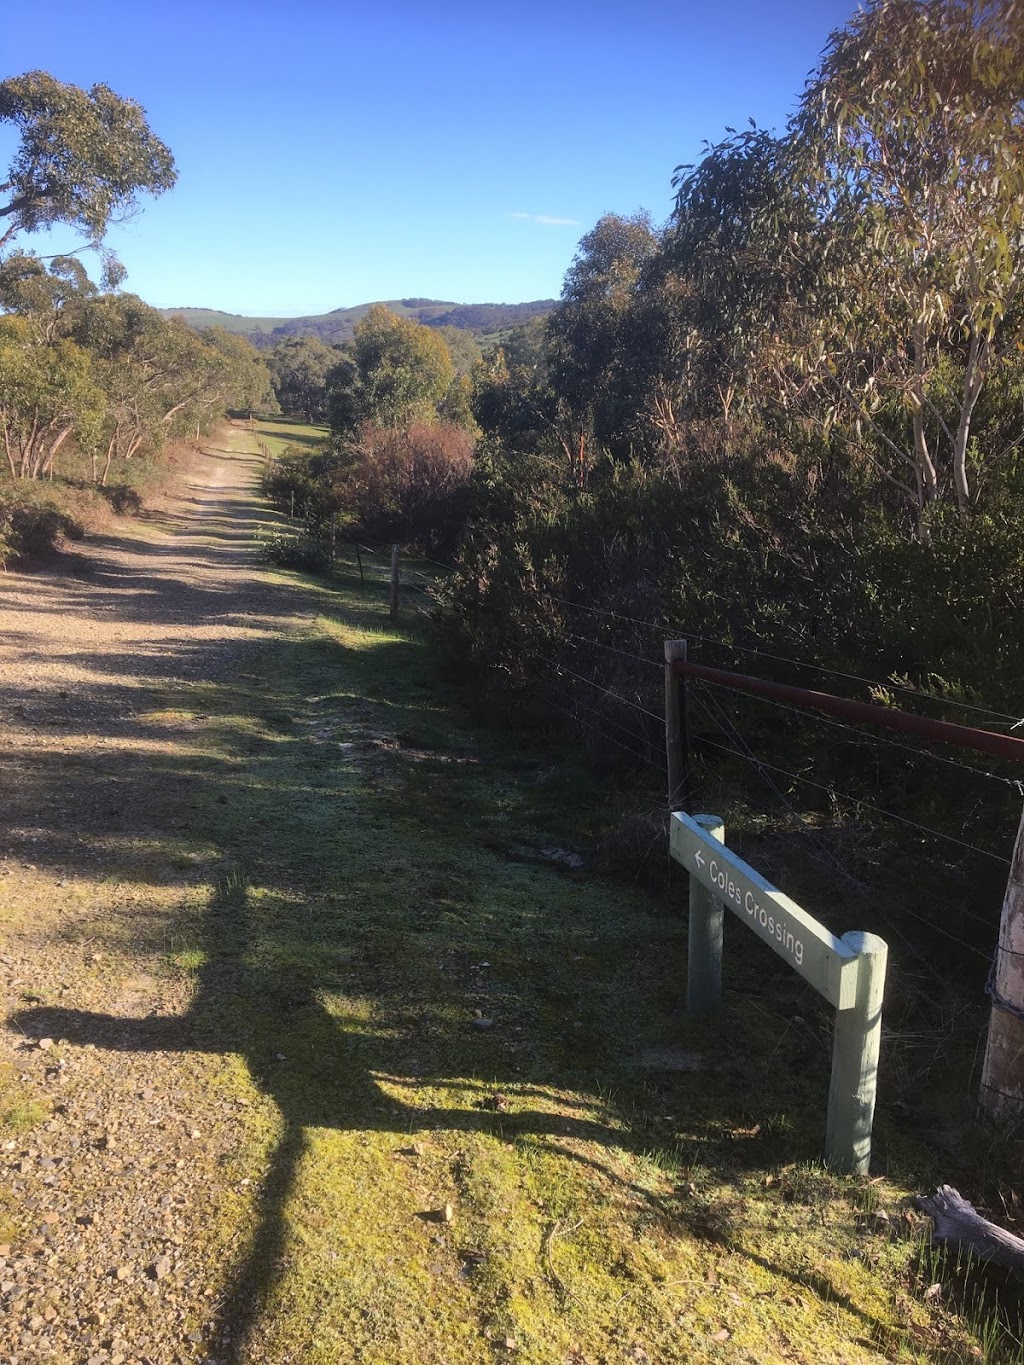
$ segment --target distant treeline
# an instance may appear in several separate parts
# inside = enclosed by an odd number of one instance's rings
[[[291,336],[312,336],[333,347],[352,341],[356,328],[372,306],[386,306],[396,315],[435,328],[456,328],[481,337],[504,333],[552,310],[556,305],[556,300],[541,300],[517,304],[489,304],[471,305],[418,298],[409,298],[376,305],[367,304],[334,310],[328,314],[280,320],[253,318],[196,308],[162,309],[164,316],[177,316],[194,326],[220,325],[231,331],[243,334],[258,348],[268,349]]]

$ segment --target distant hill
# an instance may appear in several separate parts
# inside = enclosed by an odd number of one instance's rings
[[[186,307],[159,310],[164,317],[179,316],[196,329],[219,325],[228,331],[245,335],[257,346],[268,347],[289,336],[298,335],[316,335],[328,344],[339,345],[351,339],[356,326],[373,304],[368,303],[349,308],[339,308],[328,313],[291,319],[250,317],[203,308]],[[395,313],[433,327],[451,326],[467,330],[482,338],[505,332],[553,309],[557,301],[549,299],[517,304],[489,304],[469,305],[452,302],[417,298],[383,301]]]

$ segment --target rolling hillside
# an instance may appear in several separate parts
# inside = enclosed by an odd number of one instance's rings
[[[373,304],[369,302],[349,308],[339,308],[328,313],[291,319],[250,317],[203,308],[187,307],[160,310],[165,317],[180,316],[195,328],[219,326],[229,331],[246,335],[258,346],[269,346],[290,335],[314,334],[329,344],[342,344],[350,339],[356,326]],[[554,308],[556,300],[541,300],[517,304],[484,304],[472,305],[418,298],[385,301],[387,307],[397,314],[430,326],[451,326],[465,329],[481,337],[502,333]]]

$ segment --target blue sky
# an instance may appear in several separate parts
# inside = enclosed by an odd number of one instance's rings
[[[126,286],[157,306],[201,305],[250,314],[295,315],[410,295],[474,302],[513,302],[557,295],[579,239],[607,210],[627,214],[645,207],[659,223],[671,213],[673,168],[699,158],[701,144],[751,116],[767,127],[783,125],[831,29],[844,23],[855,0],[734,0],[730,3],[580,0],[520,0],[500,8],[487,3],[323,0],[181,0],[154,7],[131,0],[47,0],[45,6],[4,7],[5,76],[39,67],[82,86],[103,82],[140,102],[178,162],[179,184],[108,238],[130,272]],[[54,234],[25,244],[44,252],[67,249],[67,238]],[[10,157],[10,131],[0,128],[0,157]]]

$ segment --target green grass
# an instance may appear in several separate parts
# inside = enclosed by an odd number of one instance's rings
[[[19,1080],[13,1066],[3,1066],[0,1070],[0,1139],[12,1139],[27,1134],[42,1123],[49,1116],[50,1110],[48,1105],[26,1094],[26,1088]]]
[[[256,439],[268,447],[272,456],[280,456],[291,446],[315,447],[325,441],[329,435],[329,429],[325,426],[305,424],[295,420],[283,417],[275,418],[256,418],[252,423],[252,430]]]
[[[320,608],[306,634],[264,647],[248,676],[190,688],[190,708],[206,716],[203,753],[178,770],[192,793],[180,847],[199,851],[210,878],[204,904],[183,914],[170,960],[196,982],[191,1024],[201,1047],[242,1059],[239,1084],[272,1099],[280,1122],[255,1121],[242,1169],[264,1190],[235,1295],[236,1361],[520,1362],[969,1360],[978,1337],[968,1322],[923,1297],[916,1234],[899,1237],[865,1216],[865,1199],[885,1204],[898,1228],[906,1171],[928,1167],[928,1153],[906,1138],[891,1174],[870,1187],[819,1166],[829,1067],[816,1000],[796,981],[730,943],[730,1002],[721,1020],[698,1025],[684,1015],[685,937],[678,905],[653,900],[634,887],[551,866],[538,851],[558,833],[606,818],[605,794],[568,756],[471,725],[456,696],[439,687],[420,617],[388,625],[384,566],[372,562],[366,587],[345,563],[327,590],[281,574]],[[673,1051],[697,1056],[697,1070],[671,1070]]]

